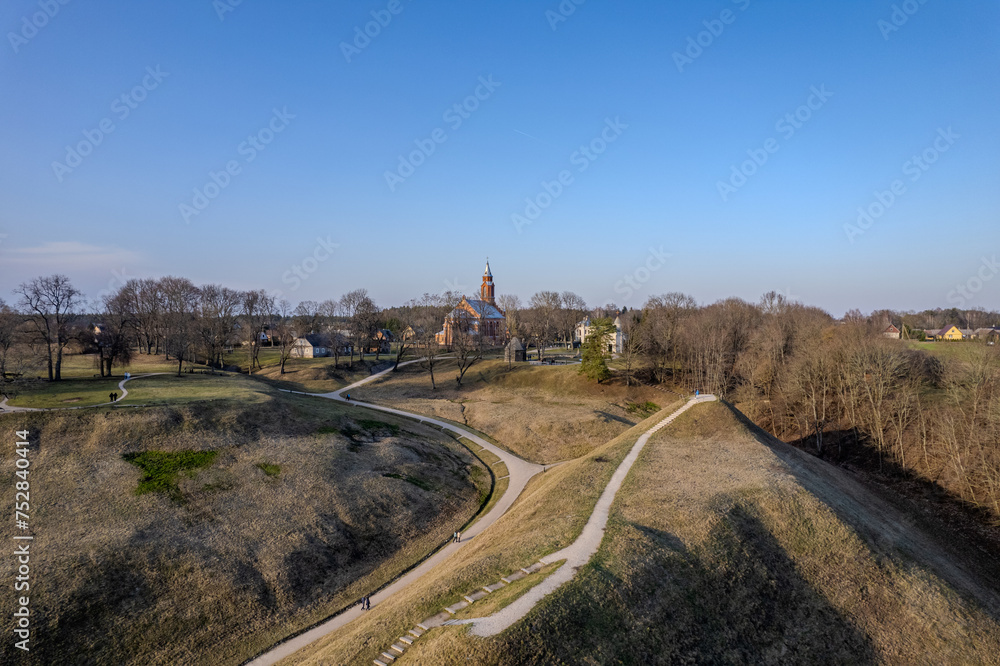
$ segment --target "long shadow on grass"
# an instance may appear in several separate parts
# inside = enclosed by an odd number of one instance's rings
[[[708,663],[762,664],[794,663],[861,664],[876,663],[876,656],[869,639],[798,575],[795,564],[749,507],[738,504],[725,510],[724,518],[703,544],[689,550],[675,534],[633,523],[617,528],[615,538],[629,542],[627,553],[601,556],[581,572],[581,578],[515,629],[504,644],[513,653],[500,659],[500,663],[621,663],[625,664]]]
[[[238,658],[232,645],[220,645],[217,633],[237,632],[248,618],[237,610],[247,605],[257,606],[265,613],[278,608],[274,592],[253,562],[236,559],[217,566],[210,563],[221,553],[195,541],[180,541],[167,548],[140,531],[119,547],[101,549],[91,557],[81,553],[72,565],[78,573],[70,590],[39,590],[40,599],[57,598],[59,603],[45,605],[34,621],[35,630],[45,639],[34,643],[23,664],[58,664],[181,663],[209,663],[213,658],[204,655],[214,654],[215,663],[236,663]],[[210,594],[210,602],[199,597],[201,591]]]
[[[594,413],[606,421],[612,421],[621,423],[630,427],[636,426],[636,423],[628,419],[600,410],[594,410]]]

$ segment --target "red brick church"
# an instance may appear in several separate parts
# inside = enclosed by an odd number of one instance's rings
[[[460,302],[445,318],[443,330],[436,334],[437,342],[442,345],[451,345],[457,331],[467,330],[473,336],[483,335],[490,344],[501,344],[505,341],[506,327],[506,319],[503,311],[496,306],[495,297],[495,286],[488,260],[483,276],[479,299],[464,297]]]

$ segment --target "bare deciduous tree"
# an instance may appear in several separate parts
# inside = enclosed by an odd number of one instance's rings
[[[0,299],[0,396],[10,399],[15,397],[23,374],[28,366],[30,355],[30,349],[21,339],[21,329],[24,318]]]
[[[554,339],[559,329],[562,300],[558,292],[550,291],[541,291],[534,294],[530,300],[529,309],[524,312],[524,328],[530,340],[533,340],[538,351],[538,356],[540,360],[544,358],[544,350]]]
[[[279,361],[280,365],[279,374],[284,375],[286,364],[292,354],[297,334],[295,320],[292,313],[291,305],[285,298],[276,303],[276,310],[273,324],[271,328],[272,340],[277,339],[279,350]]]
[[[492,338],[484,329],[484,321],[491,306],[483,301],[472,301],[472,308],[478,308],[476,312],[471,313],[463,309],[456,309],[452,315],[452,350],[458,362],[458,374],[456,378],[457,385],[461,387],[464,376],[473,365],[483,359],[487,350],[492,343]]]
[[[644,321],[640,312],[633,310],[621,314],[618,319],[621,329],[622,340],[620,357],[623,363],[626,386],[632,386],[635,368],[646,349],[648,337],[644,333]]]
[[[559,322],[559,327],[558,336],[561,342],[571,345],[572,343],[576,326],[587,314],[587,305],[583,298],[571,291],[563,291],[560,297],[561,303],[561,309],[558,314]]]
[[[423,364],[429,373],[432,389],[436,389],[436,383],[434,371],[442,349],[437,340],[436,334],[441,330],[444,320],[457,302],[455,295],[450,293],[442,295],[425,293],[419,301],[414,303],[413,325],[418,347],[423,358]]]
[[[74,288],[66,276],[59,274],[46,277],[40,277],[20,285],[14,292],[21,296],[20,306],[28,312],[34,330],[39,339],[45,344],[47,351],[48,373],[50,381],[61,381],[61,368],[64,349],[69,340],[69,326],[75,315],[76,307],[81,303],[81,293]]]
[[[496,298],[499,307],[504,313],[505,318],[506,334],[505,339],[521,336],[520,326],[521,324],[521,313],[523,306],[518,296],[513,294],[503,294]]]
[[[658,382],[664,382],[675,377],[679,371],[678,362],[679,347],[677,333],[684,317],[692,313],[696,307],[694,299],[677,291],[659,296],[654,296],[649,299],[644,307],[644,316],[647,321],[648,352],[652,362],[654,376]]]
[[[259,354],[264,339],[275,310],[274,297],[262,290],[243,292],[240,314],[242,336],[248,350],[249,361],[248,373],[251,374],[255,368],[260,368]]]
[[[101,376],[111,376],[115,364],[127,366],[132,358],[133,349],[131,335],[134,330],[134,321],[127,297],[119,291],[106,297],[104,301],[104,310],[99,328],[95,333],[96,340],[99,352],[98,361]]]
[[[292,313],[293,322],[297,333],[302,336],[312,333],[319,332],[321,316],[320,313],[320,304],[315,301],[309,300],[301,302],[297,305]]]
[[[200,288],[197,306],[198,326],[202,347],[207,364],[214,369],[223,367],[222,357],[224,352],[232,343],[235,336],[237,319],[242,303],[242,295],[236,291],[220,285],[207,285]]]
[[[164,336],[164,353],[168,359],[172,355],[178,364],[178,376],[182,373],[184,362],[191,360],[198,338],[196,309],[199,295],[199,289],[188,279],[168,276],[159,281],[158,286],[163,299],[163,312],[162,316]]]
[[[129,279],[118,292],[127,301],[129,309],[133,317],[137,340],[140,350],[147,354],[158,354],[165,335],[164,305],[164,295],[159,281],[151,279]]]
[[[353,367],[354,353],[356,348],[360,350],[363,358],[365,341],[368,331],[367,322],[365,321],[364,310],[367,309],[366,302],[370,300],[365,289],[357,289],[343,295],[339,302],[339,312],[347,319],[349,332],[352,341],[350,361],[350,366]],[[357,315],[361,312],[361,316]]]

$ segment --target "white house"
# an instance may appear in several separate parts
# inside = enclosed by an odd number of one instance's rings
[[[623,345],[625,338],[621,326],[620,317],[616,317],[614,320],[615,331],[608,334],[607,339],[607,352],[620,354],[623,350]],[[574,333],[574,343],[580,345],[584,344],[589,336],[593,328],[591,317],[588,315],[585,319],[579,322],[576,326]]]

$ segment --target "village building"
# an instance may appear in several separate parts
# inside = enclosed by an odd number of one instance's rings
[[[373,338],[365,346],[365,353],[369,354],[373,353],[384,354],[390,353],[391,347],[391,343],[395,341],[394,335],[387,329],[380,329],[375,334]]]
[[[971,337],[978,340],[984,340],[990,342],[996,342],[1000,336],[1000,328],[996,327],[988,327],[986,328],[979,328],[974,331]]]
[[[522,362],[526,362],[527,360],[525,348],[518,337],[513,337],[505,347],[505,360],[507,363]]]
[[[446,316],[442,330],[436,334],[436,341],[441,345],[451,345],[457,332],[466,331],[474,336],[481,336],[488,344],[498,345],[502,343],[506,335],[506,318],[503,311],[496,306],[495,297],[495,286],[488,260],[482,280],[479,299],[464,297],[458,305]]]
[[[952,326],[948,326],[938,331],[935,337],[936,339],[952,341],[962,340],[966,338],[961,329],[953,325]]]
[[[291,349],[290,356],[294,358],[317,358],[330,356],[332,352],[331,343],[327,336],[320,334],[313,333],[305,336],[296,338]]]
[[[622,354],[625,338],[621,324],[620,317],[616,316],[613,323],[616,330],[608,333],[606,343],[606,351],[610,354]],[[585,319],[577,323],[574,332],[574,346],[581,346],[585,343],[591,332],[593,325],[591,317],[588,315]]]
[[[954,325],[950,325],[941,329],[925,330],[925,339],[929,341],[936,340],[957,341],[973,339],[976,335],[976,331],[969,329],[961,329]]]
[[[901,333],[900,329],[891,324],[882,332],[883,337],[891,339],[901,339]]]

